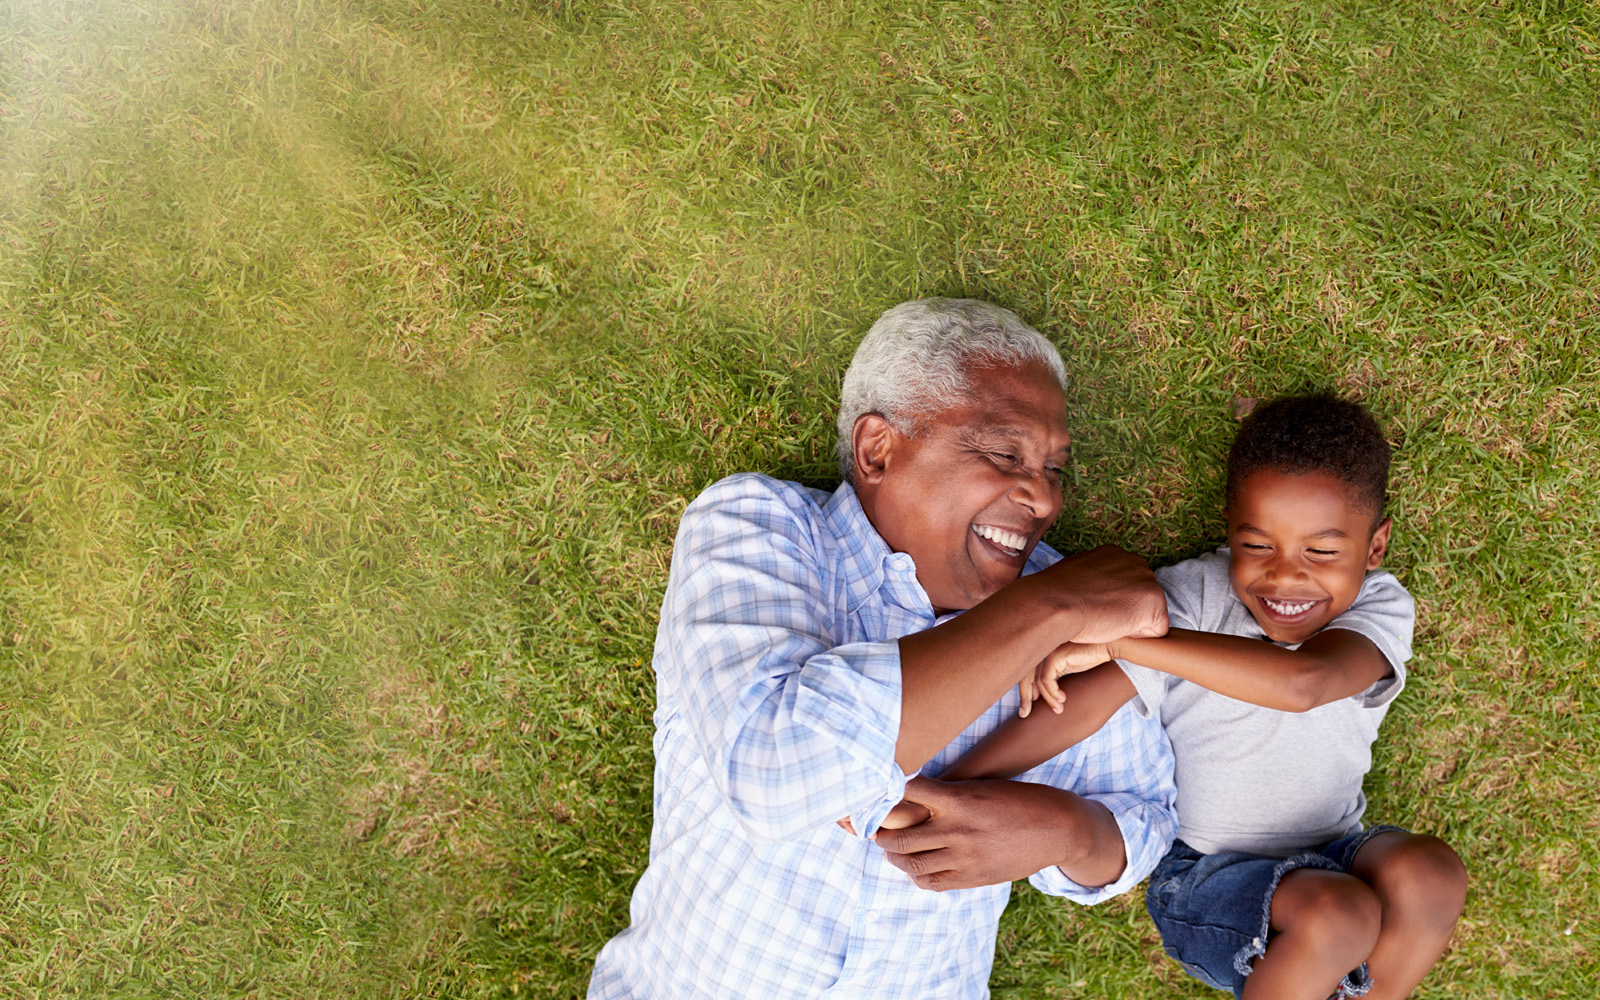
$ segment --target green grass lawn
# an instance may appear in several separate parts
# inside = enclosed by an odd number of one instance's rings
[[[1220,465],[1239,399],[1332,385],[1371,405],[1397,443],[1392,560],[1420,609],[1412,678],[1377,747],[1369,816],[1444,835],[1466,859],[1474,884],[1454,946],[1418,996],[1588,998],[1600,978],[1596,552],[1600,545],[1600,7],[1581,2],[1180,4],[472,2],[450,0],[0,0],[0,994],[22,997],[578,997],[599,944],[622,927],[650,830],[651,641],[676,521],[688,498],[741,469],[829,485],[838,378],[859,336],[884,307],[922,294],[971,295],[1007,304],[1060,344],[1074,377],[1075,469],[1058,547],[1116,541],[1168,563],[1220,542]],[[1022,888],[1003,923],[993,986],[1003,997],[1215,997],[1163,957],[1137,897],[1077,910]]]

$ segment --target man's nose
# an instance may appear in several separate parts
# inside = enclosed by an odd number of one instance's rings
[[[1050,518],[1056,514],[1057,494],[1045,476],[1026,472],[1020,475],[1010,495],[1017,502],[1031,511],[1033,516],[1039,518]]]

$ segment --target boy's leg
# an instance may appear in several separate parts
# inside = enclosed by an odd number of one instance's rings
[[[1284,875],[1273,895],[1269,913],[1273,934],[1264,954],[1257,958],[1243,985],[1242,1000],[1326,1000],[1345,976],[1365,962],[1379,937],[1382,915],[1378,897],[1371,887],[1356,877],[1317,868],[1299,868]]]
[[[1399,832],[1377,834],[1360,847],[1351,866],[1351,873],[1372,887],[1382,907],[1382,929],[1368,960],[1373,986],[1366,1000],[1395,1000],[1408,996],[1443,954],[1464,905],[1468,875],[1456,852],[1436,837]]]

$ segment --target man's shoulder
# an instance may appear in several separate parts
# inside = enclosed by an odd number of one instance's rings
[[[820,520],[834,494],[828,491],[805,486],[799,483],[778,479],[762,473],[738,473],[714,482],[699,494],[687,507],[684,518],[714,511],[743,510],[753,513],[765,509],[775,512],[787,512],[790,517],[810,521]]]
[[[781,553],[808,560],[826,559],[856,527],[847,505],[856,503],[844,488],[831,492],[757,473],[739,473],[714,482],[689,503],[681,517],[674,552],[737,551],[744,558],[764,559]]]

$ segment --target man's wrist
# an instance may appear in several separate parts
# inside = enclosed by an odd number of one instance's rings
[[[1085,600],[1075,587],[1063,587],[1041,573],[1022,578],[1032,583],[1040,609],[1040,621],[1047,622],[1051,633],[1057,643],[1071,640],[1081,630],[1086,619]]]
[[[1120,828],[1112,814],[1103,805],[1071,792],[1063,791],[1064,822],[1060,824],[1062,835],[1056,866],[1067,878],[1091,888],[1108,885],[1120,878],[1126,864],[1126,852]],[[1104,852],[1104,857],[1097,857],[1098,852]]]

